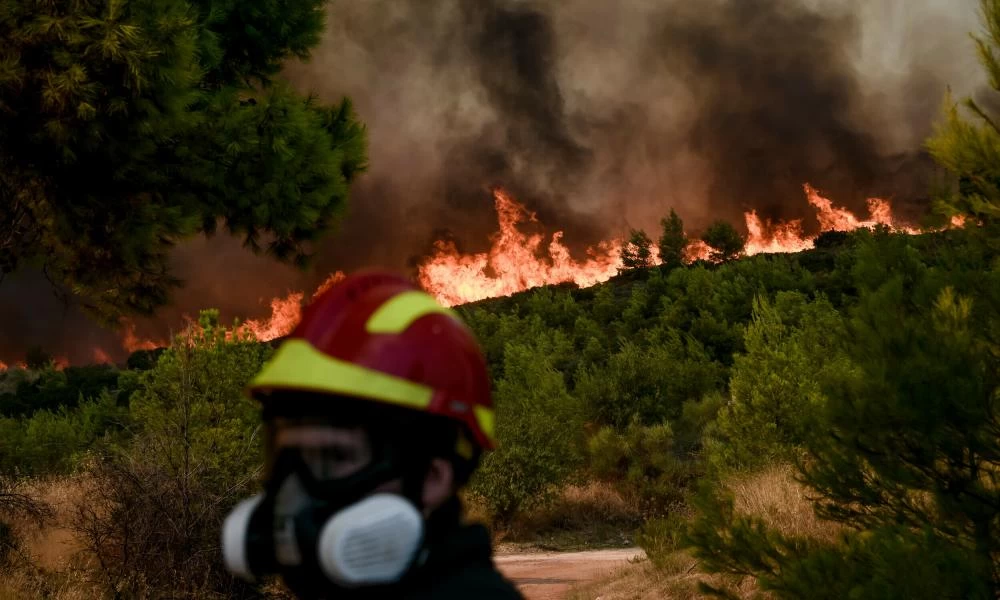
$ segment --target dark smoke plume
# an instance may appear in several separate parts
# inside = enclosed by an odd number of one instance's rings
[[[330,3],[327,33],[310,63],[289,65],[286,75],[299,87],[331,101],[350,95],[369,128],[371,169],[353,190],[351,205],[338,233],[319,247],[315,270],[303,275],[243,252],[236,242],[222,238],[189,244],[177,250],[178,272],[189,284],[145,331],[162,337],[180,326],[179,315],[218,305],[227,316],[261,316],[268,298],[296,289],[308,291],[331,271],[377,265],[405,269],[418,263],[437,238],[450,237],[465,251],[484,251],[495,225],[490,187],[503,185],[550,229],[564,229],[566,242],[576,250],[636,226],[655,232],[657,220],[674,206],[694,231],[720,216],[739,224],[743,211],[754,208],[770,219],[810,216],[800,185],[810,181],[839,204],[861,212],[868,195],[892,197],[896,210],[914,218],[926,204],[927,179],[933,167],[921,151],[948,86],[958,95],[976,92],[982,79],[967,32],[977,30],[976,0],[508,0],[339,0]],[[10,307],[35,306],[39,286],[0,286],[0,359],[17,358],[28,345],[42,343],[79,361],[90,358],[57,329],[74,328],[71,339],[101,338],[93,325],[49,307],[28,328],[26,311]]]

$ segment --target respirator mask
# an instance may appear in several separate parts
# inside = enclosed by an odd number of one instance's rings
[[[388,445],[382,445],[363,468],[347,476],[337,476],[333,467],[337,460],[329,448],[301,446],[277,447],[263,493],[240,502],[225,520],[222,532],[223,561],[230,572],[250,582],[266,575],[281,575],[287,586],[297,593],[315,593],[319,590],[376,588],[395,584],[407,576],[424,558],[425,522],[419,508],[423,477],[418,463],[412,458],[406,459]],[[403,481],[402,494],[372,492],[382,485],[398,479]]]

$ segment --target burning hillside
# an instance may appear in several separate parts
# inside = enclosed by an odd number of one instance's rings
[[[501,190],[496,190],[495,199],[500,229],[492,238],[492,246],[486,253],[460,254],[452,243],[438,242],[435,254],[419,265],[420,284],[445,304],[454,305],[505,295],[543,285],[571,282],[582,288],[607,280],[621,269],[620,253],[623,239],[612,239],[590,248],[586,259],[575,260],[561,241],[563,233],[557,230],[544,248],[545,237],[539,234],[525,234],[517,229],[519,224],[536,220],[535,216]],[[888,200],[868,199],[869,218],[860,218],[845,208],[836,206],[807,183],[804,189],[808,203],[815,209],[820,232],[811,235],[804,233],[801,219],[774,223],[763,221],[754,210],[744,213],[747,235],[746,254],[798,252],[811,248],[818,233],[826,231],[848,231],[881,225],[900,232],[917,233],[917,229],[895,220]],[[693,237],[686,252],[687,261],[708,260],[711,248],[699,239]]]
[[[607,280],[620,272],[623,239],[617,238],[604,241],[586,250],[586,257],[575,258],[563,241],[563,231],[556,231],[549,235],[523,232],[520,226],[527,224],[541,225],[536,215],[500,188],[493,192],[498,229],[490,238],[491,246],[486,252],[462,254],[452,241],[439,240],[434,246],[434,252],[418,264],[417,275],[418,283],[445,305],[451,306],[507,295],[545,285],[569,283],[585,288]],[[745,255],[797,252],[811,249],[818,234],[827,231],[846,231],[883,226],[902,233],[915,234],[919,229],[896,219],[889,201],[873,198],[867,201],[869,215],[865,218],[836,205],[808,183],[803,188],[807,202],[814,210],[820,230],[811,234],[804,232],[802,220],[772,222],[761,219],[754,209],[745,213],[746,238]],[[290,334],[300,318],[306,295],[299,290],[271,300],[269,317],[244,321],[239,327],[263,342]],[[165,340],[144,339],[137,336],[134,322],[124,318],[121,322],[121,347],[129,352],[166,346]],[[711,248],[697,237],[691,237],[686,253],[686,261],[709,260]],[[345,276],[342,270],[329,275],[308,297],[314,297]],[[112,350],[94,346],[92,350],[93,361],[100,363],[112,362]],[[960,227],[965,221],[957,216],[951,226]],[[66,358],[59,358],[57,366],[67,366]],[[0,370],[8,367],[0,362]]]

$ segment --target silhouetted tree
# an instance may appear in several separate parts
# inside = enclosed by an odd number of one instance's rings
[[[651,267],[653,265],[652,256],[652,242],[648,235],[642,230],[631,229],[628,241],[621,248],[621,257],[623,270],[631,270]]]
[[[662,219],[661,224],[662,231],[658,246],[661,264],[666,271],[683,265],[684,251],[688,243],[688,239],[683,228],[683,222],[672,208],[669,217]]]
[[[701,239],[713,249],[709,259],[719,262],[727,262],[739,257],[743,252],[746,240],[730,223],[718,219],[703,234]]]

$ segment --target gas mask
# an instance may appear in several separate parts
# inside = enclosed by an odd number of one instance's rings
[[[308,449],[288,447],[279,450],[263,493],[240,502],[225,520],[222,532],[223,561],[230,573],[250,581],[272,574],[281,575],[290,589],[301,594],[315,594],[319,590],[377,588],[397,583],[416,567],[426,555],[422,550],[425,536],[424,518],[418,508],[422,479],[412,475],[421,472],[387,451],[358,472],[342,478],[329,478],[322,457]],[[379,485],[401,478],[404,485],[403,494],[372,493]]]

